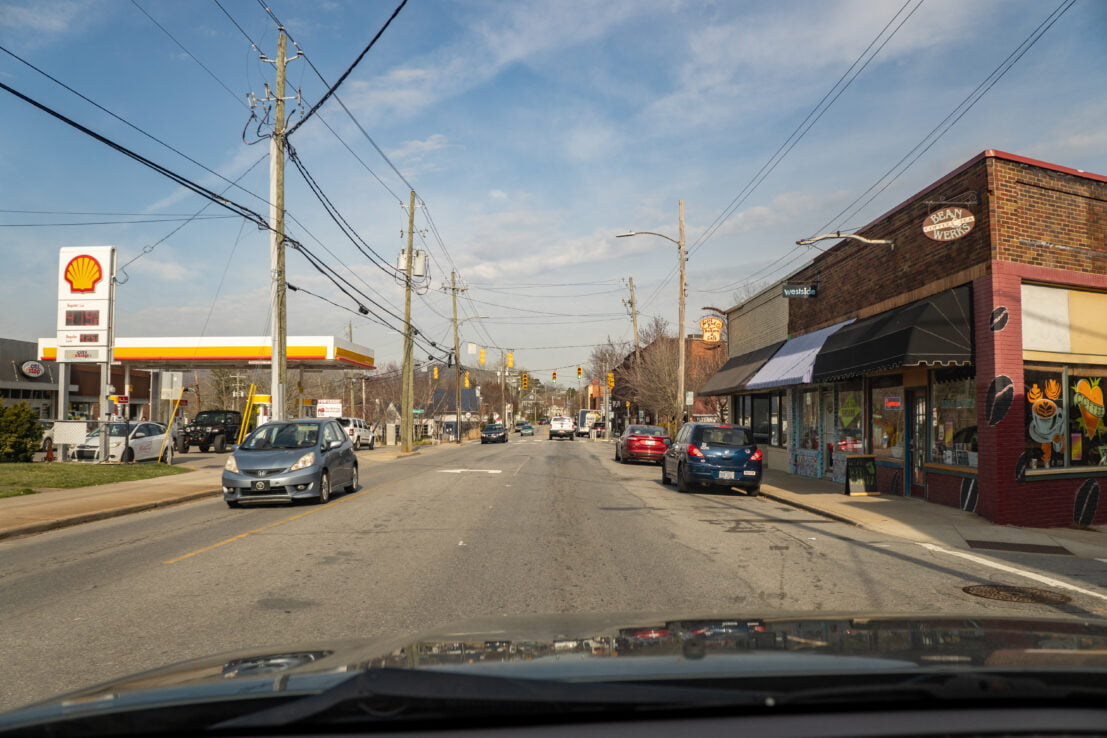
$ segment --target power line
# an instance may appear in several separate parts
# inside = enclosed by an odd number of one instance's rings
[[[122,225],[159,223],[185,221],[185,223],[197,220],[217,220],[238,217],[231,215],[209,215],[199,217],[193,216],[158,218],[153,218],[133,220],[90,221],[43,223],[0,223],[0,228],[64,227],[79,226]]]
[[[152,16],[135,0],[130,2],[191,58],[213,79],[236,100],[236,102],[248,109],[249,107],[244,100],[235,93],[213,72],[205,65],[167,29]]]
[[[214,2],[224,14],[235,26],[251,45],[251,47],[260,52],[260,50],[257,45],[242,27],[224,7],[218,0],[213,0]]]

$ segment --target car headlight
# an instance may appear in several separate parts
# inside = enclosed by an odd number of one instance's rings
[[[290,471],[293,471],[313,466],[315,463],[315,452],[308,452],[298,460],[290,467]]]
[[[225,464],[225,470],[234,473],[238,473],[239,469],[235,458],[233,454],[228,457],[228,458]]]

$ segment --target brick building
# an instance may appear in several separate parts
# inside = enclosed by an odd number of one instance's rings
[[[767,463],[794,473],[846,482],[846,456],[872,457],[878,490],[960,507],[1002,524],[1052,526],[1107,523],[1107,505],[1099,506],[1100,488],[1107,475],[1107,432],[1101,383],[1107,367],[1107,177],[989,149],[858,231],[864,238],[892,240],[892,247],[844,239],[781,282],[728,311],[730,360],[700,391],[730,397],[732,420],[749,424],[766,450]]]

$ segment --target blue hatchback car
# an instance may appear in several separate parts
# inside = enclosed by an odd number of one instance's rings
[[[662,484],[669,484],[675,481],[679,492],[691,492],[693,485],[702,485],[743,488],[750,496],[758,494],[762,473],[762,452],[757,446],[749,429],[725,424],[686,423],[679,430],[673,442],[662,458]]]

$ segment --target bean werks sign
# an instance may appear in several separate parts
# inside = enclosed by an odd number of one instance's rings
[[[922,229],[925,236],[935,241],[950,241],[958,239],[968,234],[974,227],[975,219],[971,212],[963,208],[951,207],[932,212],[925,220]]]

